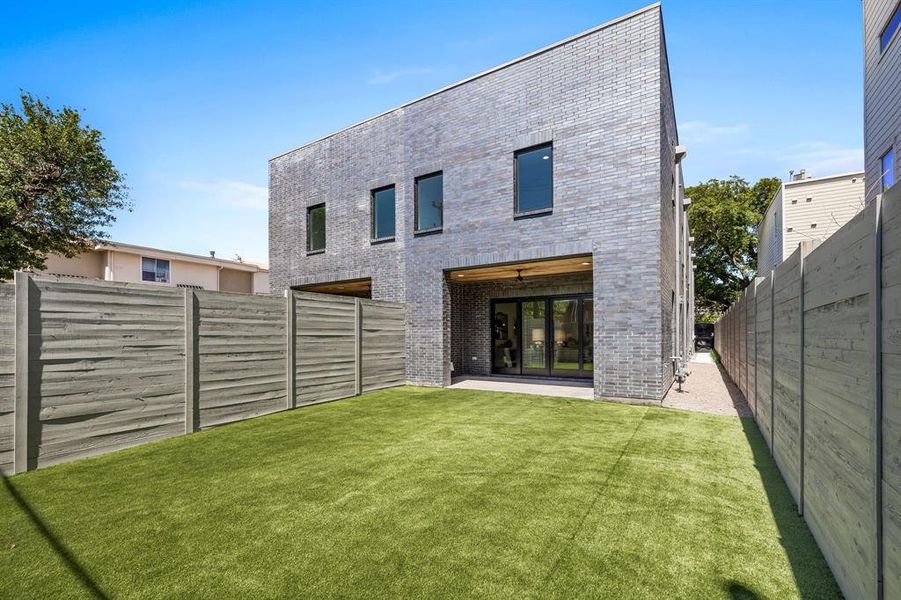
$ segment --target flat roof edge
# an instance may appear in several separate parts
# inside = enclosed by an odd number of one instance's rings
[[[853,171],[818,177],[793,181],[788,181],[784,182],[784,185],[798,185],[806,183],[813,183],[830,179],[842,178],[856,176],[865,177],[865,171],[861,170],[859,171]]]
[[[554,49],[643,14],[652,10],[661,8],[661,1],[646,6],[546,46],[443,87],[429,93],[325,135],[270,158],[270,162],[349,130],[452,89],[481,78],[542,54]]]

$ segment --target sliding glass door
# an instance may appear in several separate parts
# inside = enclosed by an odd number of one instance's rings
[[[492,369],[493,373],[561,377],[593,377],[593,302],[590,296],[564,296],[497,300],[492,302]]]
[[[548,375],[547,344],[546,300],[530,300],[521,302],[523,319],[523,345],[524,353],[522,374],[541,375]]]

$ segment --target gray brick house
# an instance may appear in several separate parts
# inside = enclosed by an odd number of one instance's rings
[[[458,375],[563,377],[593,380],[596,397],[660,399],[673,381],[672,355],[686,355],[691,343],[691,268],[680,163],[684,153],[678,142],[660,5],[654,4],[474,76],[281,155],[270,161],[270,260],[273,293],[289,287],[405,302],[407,311],[407,380],[414,384],[444,386]]]

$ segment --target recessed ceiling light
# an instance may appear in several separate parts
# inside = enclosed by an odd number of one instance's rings
[[[548,160],[550,157],[549,155],[545,155],[541,158],[544,160]]]
[[[588,262],[581,262],[581,265],[586,266],[590,265],[592,263]]]
[[[461,278],[464,277],[464,274],[457,274],[457,277]]]

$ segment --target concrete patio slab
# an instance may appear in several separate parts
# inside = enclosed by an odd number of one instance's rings
[[[594,397],[593,385],[591,381],[568,381],[537,379],[531,380],[502,377],[485,377],[464,376],[454,379],[449,387],[455,389],[466,389],[564,397],[592,400]]]

